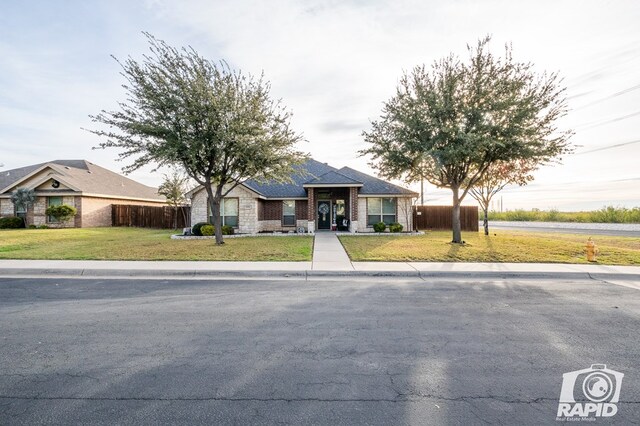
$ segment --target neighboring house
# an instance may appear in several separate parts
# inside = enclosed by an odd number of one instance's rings
[[[293,231],[302,227],[308,232],[337,229],[355,232],[373,232],[372,224],[383,221],[387,224],[397,222],[402,224],[405,230],[412,230],[412,199],[417,197],[417,193],[347,167],[338,169],[314,160],[308,160],[298,168],[298,172],[291,176],[293,183],[262,183],[252,180],[247,181],[233,189],[225,198],[221,205],[222,224],[234,227],[238,233],[254,233],[276,231]],[[207,193],[200,185],[187,194],[191,199],[191,223],[212,222]]]
[[[146,186],[123,176],[84,160],[57,160],[53,161],[0,172],[0,217],[15,216],[22,216],[28,225],[47,225],[53,227],[82,227],[111,226],[111,204],[120,204],[161,206],[166,204],[165,198],[157,194],[157,189]],[[37,201],[27,212],[17,211],[10,199],[12,192],[19,188],[34,189]],[[66,223],[59,223],[45,214],[46,207],[59,204],[65,204],[75,207],[79,213]]]

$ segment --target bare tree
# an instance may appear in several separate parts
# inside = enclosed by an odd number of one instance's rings
[[[532,172],[536,169],[535,165],[525,160],[517,160],[510,162],[500,162],[494,163],[488,168],[486,173],[470,188],[469,193],[480,205],[483,211],[483,226],[485,235],[489,236],[488,215],[488,211],[491,200],[494,196],[508,185],[516,184],[522,186],[533,180]]]

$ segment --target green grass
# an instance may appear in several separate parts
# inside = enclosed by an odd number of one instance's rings
[[[0,230],[0,259],[54,259],[83,260],[179,260],[220,261],[311,261],[313,238],[309,237],[257,237],[227,238],[223,246],[216,246],[213,240],[171,240],[169,236],[177,231],[134,228],[108,228],[40,229]]]
[[[451,244],[451,231],[435,231],[419,236],[339,236],[352,261],[405,261],[464,262],[587,263],[585,253],[586,235],[572,234],[549,234],[518,231],[497,231],[486,237],[480,233],[463,233],[464,245]],[[597,263],[616,265],[640,265],[640,238],[597,236],[593,239],[600,250]]]
[[[577,212],[561,212],[553,209],[548,211],[534,210],[523,210],[519,209],[505,212],[488,212],[489,220],[514,221],[534,221],[557,222],[601,223],[640,223],[640,207],[635,207],[631,209],[620,207],[607,206],[595,211]],[[482,218],[482,211],[479,216]]]

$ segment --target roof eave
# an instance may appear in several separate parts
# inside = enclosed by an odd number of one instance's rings
[[[303,188],[323,188],[342,187],[361,187],[364,185],[361,183],[339,184],[331,184],[327,183],[329,184],[302,184]]]
[[[262,194],[249,186],[243,183],[242,183],[237,186],[241,186],[247,190],[253,193],[258,197],[255,198],[263,199],[267,199],[267,197]],[[194,194],[202,190],[204,190],[204,186],[203,185],[199,185],[184,194],[186,195],[185,196],[190,199],[192,198]]]
[[[373,197],[416,197],[420,194],[413,192],[409,192],[411,193],[399,193],[401,194],[395,193],[366,193],[364,194],[360,193],[359,192],[358,197],[362,198]]]
[[[151,198],[130,196],[125,196],[119,195],[109,194],[89,193],[81,192],[76,194],[78,196],[94,198],[120,199],[126,200],[141,201],[149,202],[162,203],[167,204],[166,198],[165,200],[155,198]]]

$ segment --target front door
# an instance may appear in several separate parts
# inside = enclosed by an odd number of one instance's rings
[[[318,230],[329,230],[331,227],[331,203],[328,199],[327,201],[318,201],[317,205],[318,225]]]

